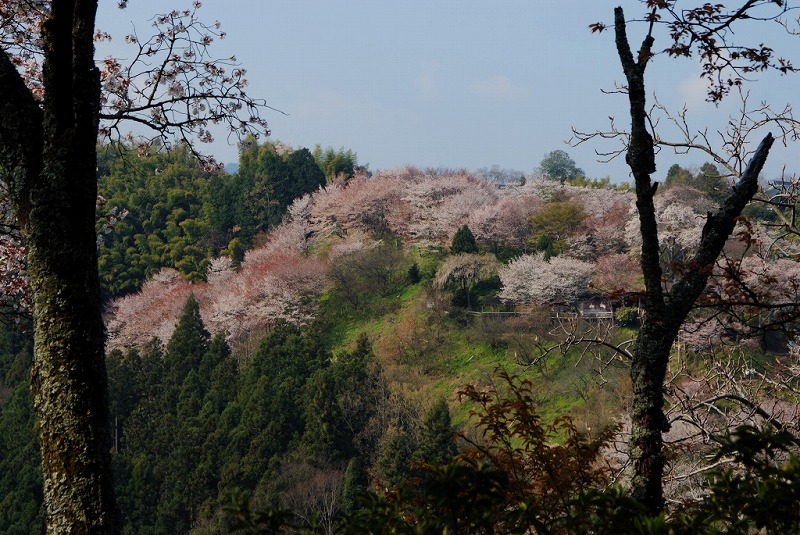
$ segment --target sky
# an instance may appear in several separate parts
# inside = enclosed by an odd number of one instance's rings
[[[625,95],[603,93],[624,80],[610,31],[592,35],[587,26],[599,20],[611,24],[615,5],[622,5],[629,20],[643,15],[643,4],[637,0],[509,0],[481,1],[407,0],[390,2],[382,0],[205,0],[198,14],[206,22],[220,21],[228,36],[211,47],[221,58],[234,54],[248,73],[250,97],[263,98],[270,106],[284,112],[265,111],[274,139],[298,148],[319,145],[353,150],[372,171],[407,165],[474,169],[494,166],[532,173],[549,151],[564,149],[591,178],[610,177],[615,183],[630,179],[623,157],[604,164],[596,153],[615,150],[618,142],[596,140],[574,147],[567,144],[574,128],[584,131],[606,130],[611,116],[621,129],[629,125]],[[647,71],[648,93],[675,112],[686,106],[693,129],[706,129],[712,134],[725,125],[741,103],[735,95],[718,107],[706,102],[699,66],[691,60],[678,60],[656,55]],[[167,9],[188,9],[190,0],[130,0],[127,10],[119,10],[111,0],[100,3],[97,26],[114,36],[97,54],[131,55],[123,39],[134,27],[140,36],[146,34],[152,16]],[[799,74],[785,77],[765,75],[748,83],[751,103],[765,99],[780,108],[798,99]],[[800,49],[774,26],[750,22],[737,35],[766,43],[787,56]],[[800,172],[800,152],[796,146],[774,148],[764,172],[765,178]],[[702,155],[679,156],[666,149],[657,156],[656,179],[663,179],[670,165],[699,166],[708,159]],[[222,162],[237,162],[237,148],[221,135],[207,150]],[[628,30],[633,48],[638,48],[647,26],[632,21]],[[666,28],[656,32],[656,46],[667,46]]]

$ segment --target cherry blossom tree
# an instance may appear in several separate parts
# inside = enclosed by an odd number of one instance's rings
[[[379,238],[388,232],[401,236],[407,236],[407,219],[400,215],[406,212],[401,196],[402,179],[388,173],[379,173],[373,177],[363,175],[354,177],[345,184],[341,183],[330,185],[314,194],[310,217],[316,232],[323,234],[330,234],[355,229],[372,234]]]
[[[595,274],[592,280],[593,287],[600,291],[611,293],[622,292],[626,293],[641,292],[644,288],[640,266],[638,260],[626,254],[611,254],[598,257],[595,267]]]
[[[444,244],[466,220],[469,214],[488,202],[493,202],[494,188],[475,174],[467,172],[443,170],[439,172],[427,172],[413,177],[403,192],[403,199],[408,202],[412,211],[412,218],[409,225],[410,236],[416,241],[437,246]]]
[[[283,223],[277,227],[270,233],[269,242],[271,247],[276,248],[284,248],[293,249],[304,254],[308,251],[313,233],[310,220],[312,204],[311,195],[307,194],[296,199],[289,207]]]
[[[150,146],[156,139],[166,147],[178,140],[194,148],[195,154],[212,166],[215,161],[195,148],[198,142],[207,143],[214,141],[213,132],[215,125],[221,125],[234,140],[242,140],[249,134],[269,134],[266,121],[258,114],[267,106],[264,101],[251,98],[245,91],[248,84],[245,70],[234,57],[216,58],[211,48],[214,41],[226,38],[219,21],[207,25],[197,14],[202,2],[194,0],[190,9],[174,10],[154,16],[151,28],[143,36],[136,30],[124,37],[125,42],[132,50],[127,63],[111,56],[101,60],[101,134],[112,139],[134,139],[127,131],[131,122],[142,124],[151,134],[137,140],[141,147]]]
[[[501,297],[516,301],[525,302],[553,304],[558,303],[574,303],[579,297],[589,292],[588,286],[594,270],[593,264],[565,256],[559,255],[546,260],[544,252],[533,254],[523,255],[513,260],[498,272],[502,285]]]
[[[778,331],[794,338],[800,331],[800,264],[793,259],[767,257],[750,253],[739,260],[726,256],[721,259],[711,280],[715,291],[703,296],[699,304],[704,312],[699,318],[711,317],[725,324],[728,335],[743,338],[762,335],[767,332]]]
[[[267,247],[250,252],[246,257],[240,272],[243,281],[244,315],[255,317],[256,321],[271,322],[280,316],[296,323],[303,323],[311,318],[316,307],[317,299],[325,285],[326,264],[316,257],[303,255],[295,251],[278,248]],[[216,297],[224,297],[226,293],[214,291]]]
[[[505,247],[515,250],[523,251],[527,250],[530,231],[528,220],[530,215],[540,209],[544,204],[542,200],[535,196],[528,195],[514,197],[506,196],[500,198],[494,203],[486,202],[469,213],[467,223],[474,234],[476,239],[479,243],[491,246],[492,248]]]
[[[170,268],[164,268],[144,283],[139,292],[117,299],[109,305],[107,327],[109,348],[125,348],[142,347],[153,337],[158,338],[164,344],[170,339],[180,317],[184,305],[190,294],[194,294],[201,304],[205,302],[204,293],[200,285],[192,285],[185,281],[179,272]]]
[[[659,235],[662,258],[667,261],[684,261],[696,248],[703,229],[708,211],[712,208],[712,200],[697,190],[682,186],[675,186],[661,193],[654,198],[656,219],[659,225]],[[631,250],[635,252],[641,251],[642,240],[638,227],[638,221],[632,217],[625,226],[625,238]]]
[[[449,256],[439,267],[433,282],[434,287],[438,289],[459,288],[467,294],[467,309],[471,308],[470,293],[470,288],[483,279],[487,279],[496,274],[498,269],[498,263],[492,255],[481,255],[470,253],[463,253]]]
[[[373,177],[356,176],[345,184],[333,184],[313,195],[310,219],[314,231],[323,234],[332,234],[354,230],[370,233],[379,239],[391,234],[407,241],[413,240],[424,245],[443,246],[459,227],[465,224],[470,214],[497,200],[494,188],[476,174],[464,171],[436,170],[421,171],[412,167],[377,172]]]
[[[630,221],[635,220],[635,214],[633,194],[625,191],[618,191],[606,188],[582,188],[569,186],[565,188],[572,200],[580,204],[587,217],[582,223],[577,236],[569,240],[569,250],[571,256],[587,261],[592,261],[603,255],[621,253],[627,251],[628,246],[620,229],[625,227]]]
[[[21,314],[30,313],[29,284],[26,272],[26,264],[25,249],[21,241],[19,230],[8,195],[7,187],[4,182],[0,179],[0,310],[8,312],[8,317],[12,320],[17,321],[21,320]],[[5,315],[5,312],[0,312],[0,316]]]
[[[183,303],[192,293],[199,303],[204,322],[212,332],[224,332],[230,342],[236,343],[245,335],[283,319],[296,323],[304,323],[312,318],[316,310],[318,299],[326,283],[327,264],[322,260],[301,251],[304,242],[296,242],[291,246],[287,245],[286,238],[293,231],[283,231],[279,226],[275,231],[279,239],[248,252],[238,269],[232,269],[230,259],[224,258],[212,261],[207,283],[189,284],[174,270],[164,269],[144,284],[139,292],[114,301],[110,306],[108,326],[109,336],[108,344],[110,348],[141,347],[154,335],[163,341],[169,340],[180,316]]]
[[[26,263],[25,248],[11,235],[0,235],[0,306],[9,310],[9,317],[17,321],[30,308],[28,279],[26,273]]]

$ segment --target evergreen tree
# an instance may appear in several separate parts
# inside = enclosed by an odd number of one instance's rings
[[[254,143],[241,151],[240,159],[239,177],[245,190],[245,202],[255,223],[255,229],[265,231],[280,223],[286,210],[296,198],[316,190],[325,183],[325,176],[316,163],[312,154],[308,149],[288,150],[276,144],[268,143],[259,146]]]
[[[301,197],[307,193],[312,193],[325,185],[326,181],[325,175],[318,167],[311,152],[306,147],[292,152],[287,157],[286,162],[291,170],[291,177],[289,181],[285,186],[286,190],[286,194],[284,198],[280,199],[287,207],[292,203],[295,198]]]
[[[165,372],[163,347],[161,342],[157,337],[153,337],[144,345],[140,353],[140,358],[141,366],[135,373],[135,382],[139,385],[141,392],[140,400],[147,400],[155,402],[161,395],[164,379]]]
[[[190,372],[200,367],[203,357],[208,349],[210,335],[203,323],[200,313],[199,304],[192,293],[187,301],[175,330],[167,345],[167,354],[165,360],[168,378],[171,388],[179,388]]]
[[[317,329],[302,329],[292,324],[282,321],[276,323],[269,335],[264,339],[243,378],[241,392],[237,401],[241,408],[231,409],[238,412],[238,421],[231,431],[231,457],[221,471],[227,472],[225,486],[229,489],[236,486],[254,489],[262,479],[269,478],[267,471],[291,445],[300,442],[305,430],[307,416],[306,409],[309,404],[306,385],[310,378],[330,361],[330,354],[322,340]],[[226,417],[229,407],[222,414],[223,421]]]
[[[343,476],[342,501],[342,510],[345,515],[349,515],[361,508],[359,498],[365,494],[369,483],[367,474],[361,461],[357,457],[353,457],[349,462]]]
[[[40,464],[39,442],[36,435],[36,425],[29,385],[25,382],[19,382],[14,388],[9,398],[0,403],[0,527],[3,533],[18,535],[37,535],[44,532],[43,485]]]
[[[411,284],[416,284],[420,282],[421,278],[418,263],[414,262],[408,271],[407,276],[408,274],[408,279]]]
[[[451,244],[451,250],[452,254],[469,253],[477,253],[478,247],[474,235],[466,224],[460,227],[453,237]]]
[[[722,202],[731,189],[730,185],[721,174],[716,165],[710,162],[706,162],[701,166],[696,174],[694,174],[688,170],[681,167],[677,164],[673,164],[668,170],[664,186],[669,187],[680,185],[691,187],[709,195],[715,202]]]
[[[226,360],[230,360],[231,350],[222,332],[215,334],[209,343],[206,351],[202,357],[199,368],[198,376],[204,392],[208,391],[215,370],[219,366]]]
[[[233,224],[218,232],[216,227],[229,222],[219,222],[222,207],[215,211],[212,207],[225,202],[228,196],[219,186],[220,178],[211,178],[188,149],[181,147],[167,154],[154,153],[139,158],[131,147],[116,144],[101,147],[97,189],[105,201],[98,210],[97,230],[102,242],[98,250],[98,264],[104,291],[112,297],[135,292],[146,278],[163,267],[175,268],[190,281],[204,281],[209,257],[217,254],[231,238],[224,235]],[[217,197],[211,203],[209,186],[214,183]]]
[[[330,147],[324,150],[318,143],[313,152],[313,156],[316,163],[323,173],[325,177],[329,180],[342,176],[346,179],[351,178],[354,174],[357,164],[357,154],[349,150],[345,151],[343,147],[337,151]]]
[[[44,532],[43,486],[40,459],[39,441],[36,434],[37,424],[34,414],[29,382],[32,353],[32,340],[30,334],[19,331],[13,326],[0,321],[0,531],[10,535],[37,535]]]
[[[221,413],[226,409],[227,405],[235,400],[238,388],[239,377],[237,364],[235,360],[229,356],[225,356],[217,365],[210,374],[210,383],[204,399],[204,404],[210,403],[214,413]],[[213,339],[212,342],[212,347],[209,352],[213,351]]]
[[[697,188],[706,193],[717,202],[722,202],[726,196],[730,193],[731,189],[730,185],[722,176],[717,166],[709,162],[705,162],[700,168],[696,176],[695,180],[697,184]]]
[[[231,240],[223,253],[228,255],[231,259],[231,267],[235,269],[239,268],[245,257],[245,247],[243,241],[237,237]]]
[[[377,460],[376,465],[382,484],[392,487],[397,486],[411,474],[410,464],[413,459],[413,441],[408,431],[401,428],[395,428],[387,431],[387,439]]]
[[[548,260],[556,254],[552,238],[547,234],[541,234],[538,239],[535,245],[537,250],[544,252],[544,259]]]
[[[216,432],[221,420],[220,413],[236,395],[236,367],[223,336],[218,335],[211,339],[201,320],[198,301],[190,295],[173,335],[168,343],[166,355],[162,360],[160,344],[156,338],[144,348],[140,358],[135,360],[136,353],[132,352],[122,362],[131,367],[137,362],[142,371],[131,370],[128,380],[137,385],[138,402],[124,426],[125,446],[115,458],[115,473],[119,498],[124,516],[123,531],[127,533],[185,533],[192,527],[204,502],[215,503],[220,468],[225,461],[221,452],[230,439],[223,433]]]
[[[449,407],[444,399],[440,398],[429,410],[423,422],[418,448],[415,454],[416,459],[437,466],[446,464],[452,461],[457,452],[456,445],[454,441]]]
[[[320,370],[305,385],[305,397],[308,401],[305,407],[305,431],[301,440],[302,448],[311,459],[330,461],[338,461],[341,456],[349,452],[350,448],[348,433],[342,421],[337,399],[336,386],[330,370]]]
[[[109,386],[109,414],[110,420],[109,425],[113,438],[113,447],[115,452],[120,449],[124,423],[136,407],[142,394],[143,385],[139,383],[137,375],[142,368],[141,358],[138,351],[134,349],[130,350],[126,355],[120,349],[110,351],[106,358],[106,364]]]
[[[540,163],[539,170],[542,175],[552,180],[557,180],[563,184],[567,179],[586,175],[584,171],[578,167],[573,159],[564,150],[556,150],[547,153]]]
[[[674,164],[668,169],[664,185],[665,188],[671,187],[677,185],[688,185],[693,181],[693,177],[691,172],[683,168],[678,164]]]

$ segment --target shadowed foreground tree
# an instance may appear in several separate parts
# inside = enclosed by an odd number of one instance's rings
[[[752,156],[736,185],[727,194],[717,210],[709,213],[695,254],[685,264],[668,290],[663,285],[662,268],[659,261],[659,238],[653,199],[658,185],[650,179],[656,169],[654,143],[646,100],[645,73],[648,63],[658,51],[654,49],[654,29],[658,23],[667,24],[673,41],[665,51],[671,56],[690,56],[695,50],[701,59],[704,77],[709,81],[709,100],[717,102],[725,96],[731,86],[742,84],[741,73],[773,68],[786,72],[795,70],[786,60],[773,58],[771,49],[734,46],[730,41],[729,25],[751,18],[750,11],[769,3],[751,0],[729,10],[722,3],[677,11],[671,1],[647,0],[647,6],[651,10],[646,19],[650,27],[637,53],[633,54],[628,40],[626,22],[622,8],[614,9],[614,24],[616,46],[627,83],[623,88],[630,103],[631,128],[627,135],[626,158],[635,181],[636,198],[642,241],[641,264],[644,277],[647,313],[632,351],[631,373],[633,388],[631,452],[634,469],[631,494],[652,514],[660,512],[664,505],[662,479],[664,473],[663,434],[669,426],[663,410],[663,384],[672,345],[682,324],[706,286],[713,267],[744,208],[757,192],[758,178],[774,139],[771,134],[767,134]],[[773,2],[779,12],[767,18],[783,15],[788,7],[782,2]],[[600,31],[605,27],[600,23],[591,25],[592,31]]]
[[[206,59],[206,46],[221,34],[197,21],[193,9],[155,17],[156,37],[141,45],[133,64],[124,69],[117,60],[107,59],[97,66],[94,55],[96,0],[4,1],[0,7],[0,114],[0,175],[7,188],[26,249],[34,323],[34,361],[31,379],[32,398],[39,423],[48,533],[115,533],[117,524],[110,470],[103,321],[101,315],[95,229],[96,175],[96,150],[101,118],[105,119],[104,134],[119,133],[120,122],[131,118],[152,128],[156,137],[210,140],[208,122],[225,121],[235,135],[253,124],[258,128],[267,126],[257,116],[256,103],[244,96],[242,71]],[[140,46],[132,36],[127,42]]]

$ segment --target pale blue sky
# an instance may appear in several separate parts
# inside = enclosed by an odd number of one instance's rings
[[[598,163],[593,150],[611,150],[614,144],[596,142],[572,149],[563,142],[571,137],[571,126],[584,130],[607,128],[609,115],[615,117],[620,128],[628,125],[625,97],[600,93],[622,79],[611,32],[592,35],[586,27],[599,19],[610,24],[614,6],[622,4],[629,19],[642,14],[642,4],[636,0],[609,2],[598,0],[395,1],[371,0],[287,0],[205,0],[199,14],[206,21],[220,20],[229,37],[213,45],[220,56],[236,55],[248,72],[250,94],[289,114],[265,113],[274,138],[297,147],[319,145],[350,148],[373,170],[405,165],[477,168],[496,165],[530,173],[548,151],[565,149],[591,177],[611,176],[615,181],[627,180],[628,170],[622,158],[608,164]],[[673,60],[659,55],[648,70],[649,89],[674,110],[687,103],[694,124],[714,130],[725,125],[735,99],[718,109],[705,102],[698,67],[689,60]],[[97,26],[117,37],[109,49],[124,57],[122,38],[135,25],[140,36],[147,32],[149,18],[158,11],[188,8],[190,0],[132,0],[123,12],[111,0],[101,3]],[[751,86],[754,101],[767,98],[781,107],[797,97],[798,77],[766,77]],[[789,172],[800,172],[800,158],[796,147],[775,150],[767,166],[767,176],[777,175],[785,163]],[[659,179],[671,164],[699,165],[705,157],[679,157],[665,151],[658,157]],[[209,150],[223,162],[237,161],[236,150],[220,139]],[[772,44],[779,34],[775,27],[751,26],[757,41]],[[637,49],[646,26],[633,23],[628,30],[633,46]],[[657,35],[656,47],[668,44],[665,31]],[[784,54],[800,49],[795,41]]]

